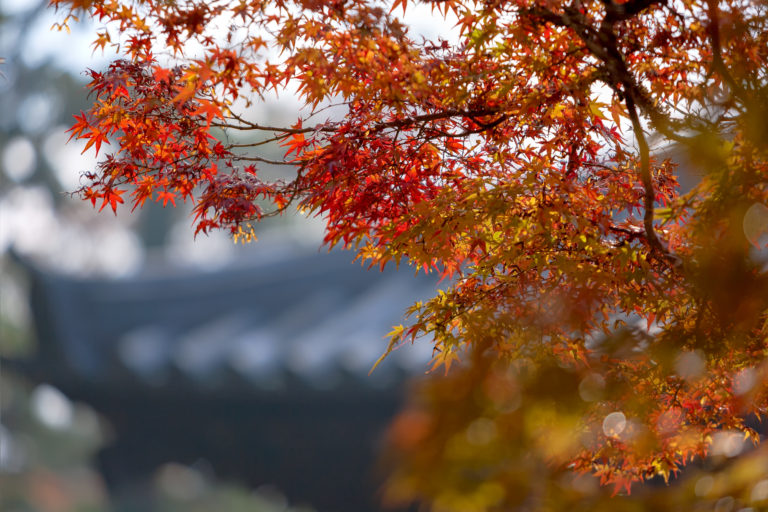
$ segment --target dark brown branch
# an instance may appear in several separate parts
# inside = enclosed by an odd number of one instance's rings
[[[248,156],[236,155],[232,158],[241,161],[251,161],[265,163],[273,165],[290,166],[296,166],[298,162],[283,161],[273,160],[260,157],[256,156]]]
[[[607,13],[598,30],[588,24],[583,15],[575,9],[566,7],[563,14],[557,14],[545,8],[538,7],[525,11],[530,15],[555,25],[570,28],[584,43],[589,51],[603,63],[603,69],[606,74],[605,82],[624,98],[638,144],[640,156],[640,178],[644,191],[644,225],[645,237],[652,251],[665,260],[676,263],[675,259],[667,250],[657,236],[654,225],[655,192],[650,165],[650,149],[637,111],[639,107],[645,112],[659,131],[675,141],[682,138],[671,129],[671,120],[658,109],[648,94],[631,73],[619,48],[619,43],[612,26],[615,22],[629,19],[655,4],[664,3],[664,0],[632,0],[620,5],[608,0],[603,0]]]
[[[541,7],[528,8],[520,13],[554,25],[571,29],[583,42],[589,52],[602,62],[602,81],[622,97],[631,97],[636,106],[649,117],[654,127],[668,139],[681,143],[689,143],[692,139],[678,134],[685,127],[679,126],[666,116],[651,99],[649,94],[628,69],[624,58],[619,50],[618,40],[613,30],[613,24],[606,15],[598,30],[587,24],[580,12],[567,7],[562,15]],[[653,4],[663,4],[666,0],[635,0],[619,6],[626,17],[618,19],[629,19],[629,14],[636,15]]]
[[[481,123],[478,119],[486,116],[495,115],[501,112],[497,109],[479,109],[470,111],[454,110],[449,110],[388,121],[375,124],[370,128],[370,132],[377,132],[391,128],[401,128],[409,125],[457,117],[472,119],[484,130],[493,128],[505,120],[508,116],[504,116],[489,123]],[[332,124],[318,125],[310,127],[298,128],[277,127],[262,125],[242,119],[237,120],[242,124],[220,123],[210,123],[213,127],[241,130],[253,130],[266,131],[289,134],[298,134],[314,132],[322,132],[331,133],[336,131],[336,125]]]
[[[670,255],[657,236],[653,223],[654,219],[655,193],[650,166],[650,150],[632,96],[627,96],[625,101],[632,124],[634,133],[637,140],[640,154],[640,177],[644,191],[644,216],[643,221],[645,233],[645,237],[651,248],[664,258],[668,259]]]
[[[602,0],[606,10],[605,20],[610,23],[614,23],[627,20],[639,14],[644,10],[656,4],[662,4],[666,5],[666,0],[631,0],[623,4],[619,4],[612,0]]]
[[[270,138],[250,143],[229,144],[226,149],[237,148],[251,148],[259,146],[264,145],[282,140],[285,136],[275,136]]]
[[[280,127],[262,125],[241,119],[238,119],[241,124],[221,123],[211,123],[211,126],[224,129],[245,130],[253,130],[274,132],[278,132],[288,134],[300,134],[312,132],[332,132],[336,130],[331,126],[317,126],[302,128]]]
[[[424,114],[402,119],[379,123],[373,126],[371,131],[375,132],[391,128],[401,128],[413,124],[438,120],[447,119],[454,117],[462,117],[471,119],[483,128],[484,125],[477,118],[498,114],[500,110],[494,109],[480,109],[471,111],[451,110],[429,114]],[[504,116],[502,119],[496,120],[486,125],[488,129],[498,124],[504,120]]]
[[[746,92],[735,79],[727,67],[722,57],[722,45],[719,28],[720,20],[717,2],[714,0],[707,0],[710,21],[707,30],[712,48],[713,56],[713,69],[717,71],[728,85],[735,96],[742,100],[744,103],[748,103],[748,96]]]

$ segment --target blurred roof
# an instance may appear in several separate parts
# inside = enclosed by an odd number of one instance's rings
[[[157,387],[177,385],[205,390],[249,389],[256,392],[300,390],[385,389],[399,382],[404,375],[424,372],[432,351],[428,341],[396,350],[369,377],[368,372],[387,346],[386,333],[403,321],[404,312],[414,301],[434,295],[435,280],[425,275],[414,276],[413,268],[369,270],[354,262],[352,252],[334,251],[329,253],[287,254],[279,259],[254,259],[212,271],[150,269],[142,275],[123,279],[91,278],[62,275],[20,258],[31,278],[31,297],[38,342],[35,371],[94,383]]]

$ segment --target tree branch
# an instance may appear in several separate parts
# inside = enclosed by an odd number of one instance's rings
[[[588,25],[578,12],[567,8],[561,16],[545,8],[535,8],[528,11],[533,15],[554,24],[572,29],[582,40],[590,52],[603,62],[603,66],[607,75],[607,84],[619,93],[623,94],[640,152],[640,177],[644,190],[644,217],[643,221],[646,239],[653,252],[658,253],[663,259],[676,263],[675,259],[664,246],[658,237],[653,224],[654,218],[655,193],[650,166],[650,150],[637,110],[638,105],[646,112],[657,129],[673,140],[681,139],[669,126],[670,122],[667,116],[658,111],[647,93],[628,69],[623,56],[619,50],[618,40],[612,26],[614,22],[629,19],[652,5],[665,2],[667,0],[631,0],[624,4],[616,4],[610,0],[602,0],[608,12],[598,31]],[[624,88],[623,92],[618,88],[619,84]]]
[[[654,219],[655,192],[653,184],[650,166],[650,156],[649,146],[642,127],[632,95],[628,95],[625,100],[635,136],[638,142],[640,157],[640,176],[644,191],[644,216],[643,221],[645,232],[645,237],[652,249],[657,252],[666,259],[670,259],[670,255],[657,236],[653,223]]]
[[[462,117],[474,120],[482,129],[481,131],[493,128],[509,117],[505,115],[488,123],[482,123],[476,119],[483,117],[498,114],[502,111],[495,109],[479,109],[466,111],[460,110],[448,110],[377,123],[370,128],[370,132],[377,132],[391,128],[400,128],[414,124],[433,121],[455,117]],[[240,130],[251,130],[268,131],[289,134],[297,134],[313,132],[322,132],[331,133],[336,131],[336,126],[332,124],[317,125],[310,127],[296,128],[268,126],[255,123],[242,119],[237,120],[242,124],[222,123],[210,123],[213,127]]]
[[[678,134],[682,127],[676,125],[658,107],[650,98],[649,94],[630,72],[620,51],[617,38],[613,30],[613,24],[607,14],[598,30],[587,24],[579,12],[569,8],[562,14],[557,14],[543,6],[520,10],[521,14],[534,17],[557,26],[569,28],[580,38],[589,52],[602,62],[602,69],[605,74],[601,80],[622,97],[632,97],[634,104],[649,117],[654,127],[666,137],[680,143],[690,143],[692,139]],[[619,5],[610,0],[603,0],[604,4],[615,5],[614,21],[626,20],[654,4],[666,4],[666,0],[635,0]]]
[[[656,4],[662,4],[666,5],[667,0],[631,0],[622,4],[619,4],[612,0],[601,0],[606,9],[605,20],[611,24],[629,19],[637,15],[649,7]]]
[[[721,75],[730,88],[733,93],[745,103],[749,103],[747,93],[735,79],[727,67],[722,57],[721,43],[719,25],[720,21],[717,3],[715,0],[707,0],[710,22],[707,29],[712,47],[713,60],[712,64],[714,69]]]

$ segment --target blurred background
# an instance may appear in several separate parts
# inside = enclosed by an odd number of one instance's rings
[[[0,506],[3,511],[221,510],[266,511],[291,510],[365,511],[377,509],[379,485],[374,457],[385,427],[400,404],[406,376],[422,374],[430,357],[429,343],[396,351],[370,378],[367,372],[386,347],[384,336],[414,300],[432,295],[436,284],[428,278],[414,279],[412,270],[368,272],[346,252],[320,250],[322,235],[319,220],[285,216],[260,224],[257,244],[236,246],[224,232],[193,238],[188,205],[175,209],[150,204],[131,214],[128,208],[101,214],[67,193],[79,187],[80,173],[96,163],[77,140],[66,144],[73,114],[87,107],[84,69],[104,67],[113,55],[90,52],[95,27],[85,23],[73,25],[71,35],[50,29],[60,17],[39,0],[2,0],[0,7],[0,202]],[[274,124],[295,122],[279,114],[290,110],[274,105],[258,113]]]
[[[78,187],[80,174],[96,163],[78,140],[66,144],[73,114],[88,107],[83,69],[104,67],[113,56],[90,52],[95,26],[73,24],[71,35],[50,30],[59,17],[42,0],[0,0],[0,175],[0,511],[44,511],[271,511],[365,512],[379,509],[381,472],[375,461],[389,421],[401,407],[406,389],[423,374],[431,355],[429,342],[396,350],[370,377],[367,372],[386,347],[385,334],[402,321],[402,313],[413,302],[433,295],[437,283],[408,269],[367,272],[349,253],[321,250],[321,222],[296,215],[272,218],[258,226],[258,243],[236,246],[224,232],[193,238],[188,205],[169,209],[148,202],[142,210],[98,213],[88,204],[67,194]],[[739,510],[752,512],[768,502],[766,444],[753,452],[741,436],[726,432],[713,442],[713,457],[693,465],[675,485],[654,482],[618,503],[594,478],[567,471],[552,478],[523,445],[524,457],[536,471],[520,466],[526,480],[552,480],[552,503],[570,503],[551,510]],[[504,448],[489,442],[491,427],[482,417],[469,426],[454,425],[467,459]],[[454,405],[462,390],[480,388],[473,376],[459,371],[435,385],[436,396]],[[268,124],[293,124],[296,105],[272,104],[255,113]],[[448,32],[420,14],[412,16],[417,33]],[[407,412],[394,427],[409,430],[420,417]],[[759,235],[766,219],[762,209],[753,223]],[[683,175],[686,188],[698,178]]]

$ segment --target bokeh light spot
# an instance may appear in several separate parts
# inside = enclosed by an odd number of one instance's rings
[[[714,484],[714,477],[707,475],[698,479],[695,485],[694,490],[696,496],[701,497],[706,497],[712,491]]]
[[[752,368],[746,368],[735,374],[733,381],[733,387],[735,395],[743,395],[749,392],[754,386],[756,382],[756,371]]]
[[[755,203],[746,211],[743,221],[743,228],[746,238],[754,245],[758,247],[768,243],[768,207],[760,203]]]
[[[750,498],[753,503],[760,502],[768,502],[768,479],[764,479],[756,483],[752,489],[751,493]]]
[[[744,446],[744,439],[743,434],[733,431],[727,431],[714,434],[712,439],[711,450],[712,455],[721,455],[727,457],[733,457],[741,453]]]
[[[697,351],[688,351],[680,354],[676,360],[675,367],[677,374],[682,378],[686,380],[694,380],[703,375],[706,369],[706,363],[701,354]]]
[[[604,434],[609,437],[618,437],[623,432],[627,425],[626,416],[621,412],[614,412],[609,414],[604,418],[602,426]]]
[[[468,442],[473,445],[480,446],[485,445],[494,440],[497,434],[496,424],[490,418],[479,418],[470,424],[466,431],[466,437]]]
[[[47,384],[41,384],[34,389],[31,398],[31,404],[32,410],[36,418],[42,423],[52,429],[61,430],[68,428],[71,424],[73,419],[73,406],[69,399],[57,389]]]
[[[734,498],[730,496],[725,497],[721,498],[716,502],[714,510],[716,512],[730,512],[733,510],[735,502]]]

